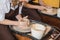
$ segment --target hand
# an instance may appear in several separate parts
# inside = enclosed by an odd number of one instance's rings
[[[45,4],[43,0],[39,0],[39,3],[40,5],[45,7],[48,8],[53,7],[51,6],[46,4],[46,2]]]
[[[28,23],[20,21],[18,27],[22,29],[24,29],[29,26],[26,24]]]
[[[18,21],[25,21],[23,20],[28,18],[28,16],[26,16],[22,18],[22,17],[19,13],[16,17]]]
[[[43,10],[47,8],[43,6],[39,6],[38,9],[39,10]]]
[[[28,20],[28,16],[24,16],[26,17],[23,17],[23,21],[27,23],[28,26],[30,23],[29,18]]]
[[[18,21],[22,21],[23,18],[22,17],[19,13],[16,17]]]
[[[29,26],[30,22],[27,18],[29,17],[27,16],[26,16],[22,18],[21,15],[17,15],[16,17],[18,20],[18,25],[17,26],[22,29],[25,29]]]

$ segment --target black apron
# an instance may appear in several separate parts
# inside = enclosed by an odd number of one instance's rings
[[[11,31],[12,30],[10,30],[8,25],[4,25],[0,24],[0,40],[16,40],[16,39],[13,35]],[[19,13],[17,13],[19,9],[18,7],[15,11],[11,10],[10,11],[10,12],[6,14],[6,19],[13,20],[15,20],[15,16]]]

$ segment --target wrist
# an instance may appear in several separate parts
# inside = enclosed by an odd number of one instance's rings
[[[18,23],[20,22],[16,21],[12,24],[18,26],[20,24]]]

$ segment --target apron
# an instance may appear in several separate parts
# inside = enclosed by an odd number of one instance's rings
[[[16,40],[16,39],[13,34],[9,28],[9,26],[8,25],[4,25],[0,24],[0,40]],[[9,13],[6,13],[6,19],[13,20],[15,20],[15,16],[19,13],[17,13],[19,8],[18,7],[15,11],[11,10],[10,11]]]

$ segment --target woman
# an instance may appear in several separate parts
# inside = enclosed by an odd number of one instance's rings
[[[41,12],[45,14],[52,15],[56,15],[56,8],[60,7],[59,6],[59,0],[53,0],[55,1],[51,0],[47,1],[49,0],[37,0],[37,1],[38,2],[40,6],[37,5],[25,4],[26,7],[31,8],[38,9],[39,12],[41,13]],[[32,1],[33,0],[31,0],[30,3],[32,3]],[[36,2],[36,1],[33,1],[34,2]],[[36,18],[37,18],[37,17],[36,16]]]
[[[38,20],[39,21],[42,19],[40,17],[39,14],[36,12],[36,8],[37,10],[43,10],[46,9],[44,6],[40,6],[40,5],[38,5],[38,3],[37,4],[35,0],[30,0],[28,3],[25,2],[24,7],[22,12],[23,12],[23,15],[28,15],[29,16],[29,19]],[[29,11],[27,11],[28,9]],[[38,1],[37,2],[38,2]]]
[[[16,16],[17,14],[14,14],[14,13],[18,11],[18,8],[15,9],[13,7],[12,8],[10,7],[10,0],[0,0],[0,40],[16,40],[9,29],[8,25],[15,25],[18,26],[18,25],[21,25],[19,24],[20,23],[20,19],[22,19],[22,17],[20,15]],[[16,16],[17,19],[20,17],[20,19],[18,21],[13,21],[14,17]],[[9,9],[11,8],[12,10]],[[12,14],[14,14],[13,16]],[[15,5],[14,5],[15,6]],[[16,11],[15,11],[16,10]],[[14,11],[15,11],[15,12]],[[5,15],[6,15],[6,16]],[[5,18],[6,17],[6,18]],[[22,24],[22,23],[21,23]]]

